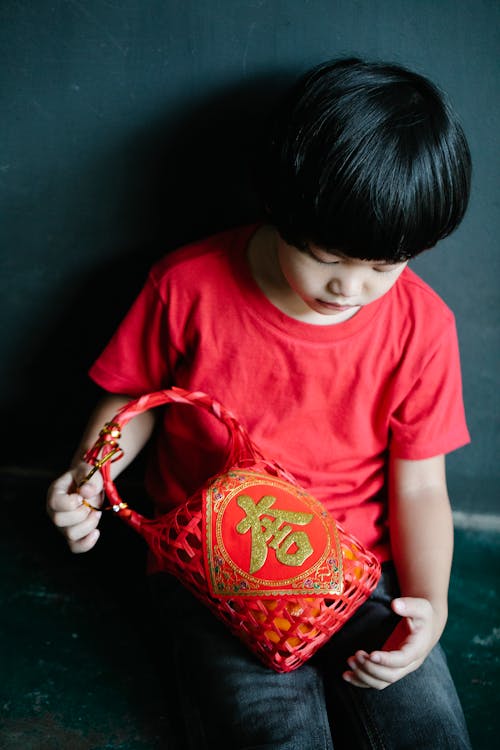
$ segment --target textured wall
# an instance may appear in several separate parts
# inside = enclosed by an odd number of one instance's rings
[[[293,75],[327,58],[351,53],[403,63],[425,74],[445,89],[462,117],[474,158],[474,189],[470,210],[461,228],[438,249],[416,261],[414,265],[456,312],[462,351],[465,396],[473,443],[448,459],[455,508],[493,512],[498,491],[498,316],[498,134],[499,104],[496,82],[499,51],[500,5],[493,0],[474,1],[432,0],[126,0],[122,2],[52,0],[28,3],[5,0],[0,7],[0,67],[3,152],[0,161],[3,326],[1,336],[3,421],[12,431],[12,443],[4,453],[3,464],[49,470],[64,466],[94,394],[84,372],[133,298],[151,261],[169,248],[210,231],[253,218],[256,206],[242,172],[248,157],[247,145],[275,93]]]

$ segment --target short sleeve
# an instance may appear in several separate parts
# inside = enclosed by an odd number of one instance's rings
[[[89,370],[89,376],[100,386],[106,390],[115,393],[123,393],[134,397],[147,393],[169,387],[171,379],[173,353],[168,334],[168,326],[166,306],[159,294],[151,273],[145,285],[104,350]]]
[[[390,425],[391,434],[390,447],[392,455],[398,458],[413,460],[419,460],[450,452],[470,442],[464,411],[459,351],[455,323],[452,317],[445,325],[441,335],[404,398],[391,416]]]

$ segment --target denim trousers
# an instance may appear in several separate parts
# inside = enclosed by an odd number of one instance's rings
[[[174,683],[180,721],[183,726],[182,750],[214,750],[220,746],[234,750],[417,750],[467,749],[471,747],[461,706],[441,646],[436,646],[419,669],[381,691],[354,687],[341,679],[347,660],[359,647],[368,651],[381,647],[399,619],[390,608],[390,601],[399,594],[394,566],[384,563],[381,580],[376,590],[347,623],[305,664],[293,672],[278,674],[261,664],[236,637],[170,575],[159,573],[149,578],[163,643],[168,645],[169,680]]]

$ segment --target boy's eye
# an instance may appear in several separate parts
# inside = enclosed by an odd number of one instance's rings
[[[395,265],[373,266],[373,270],[378,273],[388,273],[393,272],[398,269],[400,264]]]
[[[340,263],[341,261],[337,256],[325,254],[321,256],[315,254],[309,249],[307,249],[308,254],[312,259],[321,264],[331,265]]]
[[[340,263],[340,260],[337,259],[329,260],[322,259],[316,256],[311,254],[311,257],[317,262],[321,264],[330,265],[334,265]]]
[[[328,265],[337,264],[341,262],[342,259],[332,253],[325,252],[315,248],[314,253],[307,242],[303,242],[295,244],[296,249],[303,253],[304,253],[318,263]]]

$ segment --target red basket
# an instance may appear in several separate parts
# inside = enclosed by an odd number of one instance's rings
[[[114,511],[145,538],[160,568],[174,575],[268,666],[278,672],[292,671],[300,666],[341,627],[374,590],[380,575],[380,566],[376,558],[338,524],[320,503],[299,485],[293,477],[275,462],[265,459],[234,415],[205,394],[175,388],[143,396],[125,405],[103,429],[96,443],[84,458],[102,473],[105,491]],[[211,479],[185,503],[157,519],[146,519],[123,502],[111,477],[110,464],[121,455],[119,440],[123,426],[142,411],[167,403],[193,404],[209,412],[226,424],[230,438],[227,461],[221,473]]]

